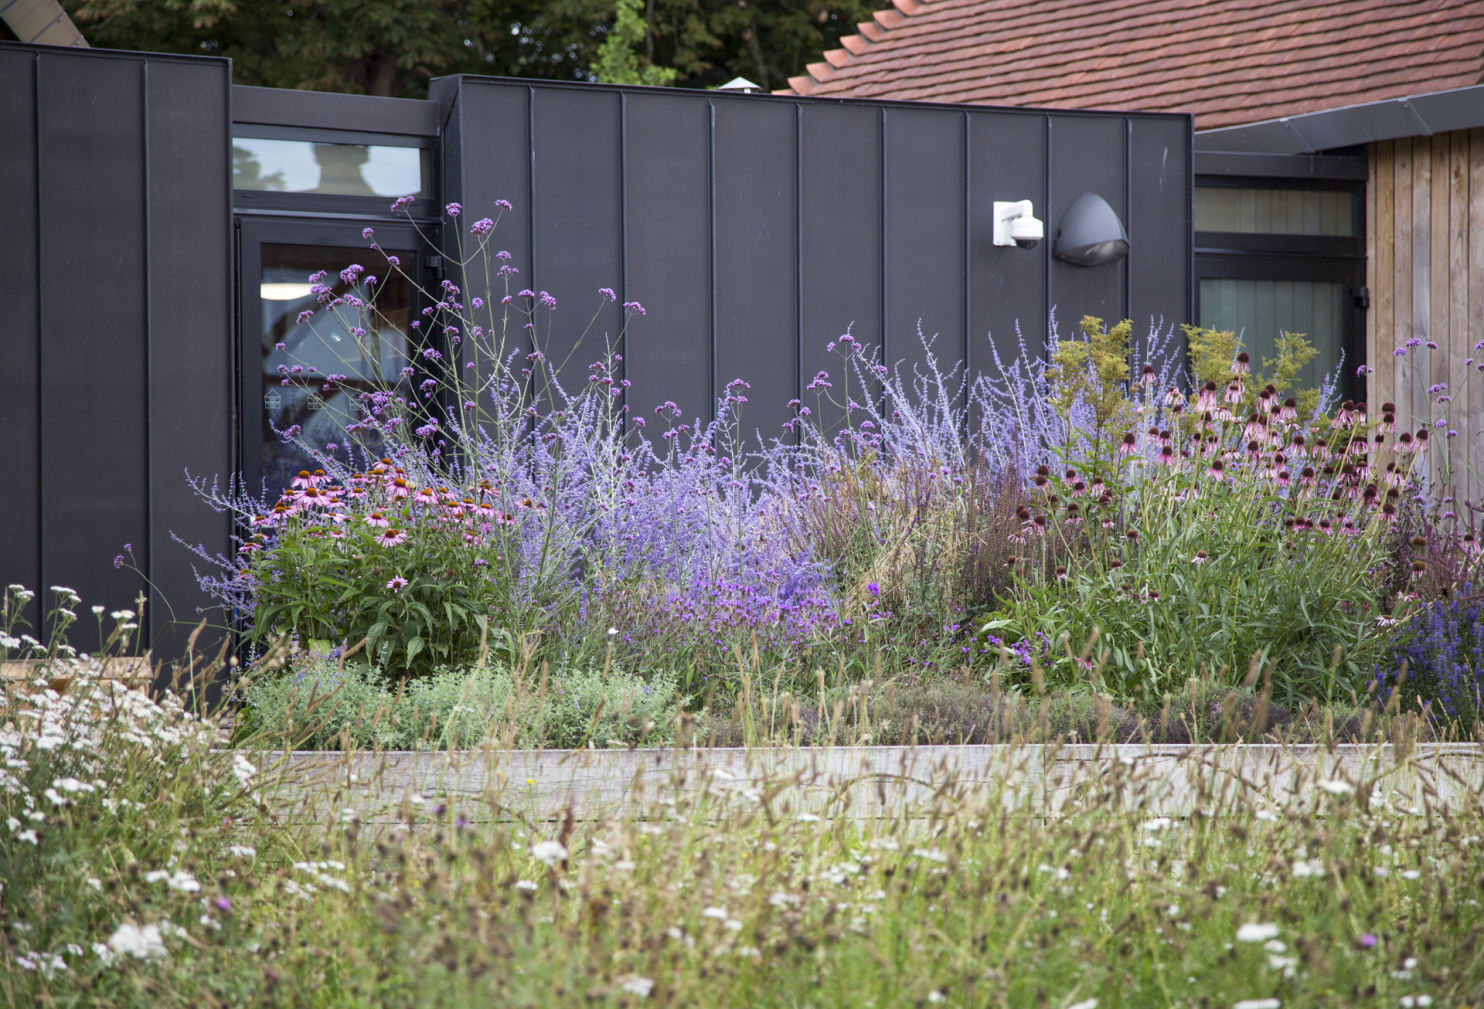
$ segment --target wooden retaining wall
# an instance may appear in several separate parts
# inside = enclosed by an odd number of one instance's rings
[[[353,819],[385,825],[426,816],[429,810],[448,805],[472,821],[517,817],[540,819],[559,816],[660,815],[675,807],[710,801],[763,803],[775,814],[870,818],[929,812],[935,803],[986,802],[1034,816],[1057,816],[1093,801],[1102,809],[1127,805],[1151,817],[1269,808],[1276,812],[1317,808],[1350,795],[1365,802],[1387,802],[1403,812],[1479,805],[1484,794],[1484,746],[1477,744],[1420,744],[1404,751],[1390,745],[1305,746],[1235,745],[1046,745],[674,750],[670,749],[350,754],[331,752],[262,753],[251,755],[263,772],[264,791],[283,819]]]
[[[1448,479],[1461,495],[1477,502],[1484,494],[1484,374],[1479,371],[1484,352],[1472,349],[1484,338],[1484,128],[1371,144],[1367,207],[1367,282],[1371,295],[1367,324],[1367,360],[1373,368],[1367,392],[1374,417],[1384,402],[1395,403],[1409,430],[1447,414],[1448,424],[1436,436],[1456,429],[1450,453],[1434,452],[1429,466],[1435,479]],[[1440,405],[1427,389],[1445,382],[1453,402]],[[1421,341],[1400,358],[1393,353],[1414,338]]]

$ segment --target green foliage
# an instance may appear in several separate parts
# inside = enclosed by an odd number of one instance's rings
[[[350,524],[343,538],[328,539],[322,526],[288,520],[280,527],[273,550],[260,552],[254,572],[258,582],[253,628],[248,638],[261,650],[283,635],[294,635],[306,646],[312,641],[352,647],[364,639],[366,652],[386,667],[404,675],[428,671],[436,667],[473,663],[483,648],[508,646],[508,629],[487,626],[500,601],[494,583],[479,563],[481,555],[467,546],[456,530],[429,525],[419,528],[407,548],[379,544],[376,527],[360,522]]]
[[[672,84],[679,74],[674,68],[655,66],[637,50],[646,39],[647,27],[640,13],[641,0],[617,0],[615,21],[598,50],[592,73],[597,81],[605,83],[636,85],[664,86]]]
[[[64,0],[64,6],[92,46],[224,56],[234,60],[234,80],[240,84],[425,98],[427,81],[442,74],[472,73],[568,80],[602,79],[636,83],[669,83],[641,75],[674,67],[679,87],[709,87],[742,74],[768,89],[778,88],[871,16],[877,5],[867,0],[760,0],[739,5],[733,0],[646,0],[642,17],[649,30],[630,39],[643,41],[639,80],[604,76],[598,65],[600,49],[613,36],[614,0],[299,0],[293,4],[241,2],[237,0]]]
[[[1244,379],[1244,394],[1240,409],[1250,411],[1256,403],[1259,392],[1270,385],[1279,396],[1295,395],[1299,416],[1311,417],[1319,405],[1319,390],[1294,388],[1300,372],[1319,354],[1303,333],[1280,332],[1276,343],[1277,357],[1249,363],[1251,377]],[[1186,325],[1182,327],[1187,340],[1190,367],[1198,385],[1210,381],[1223,390],[1235,376],[1234,366],[1244,350],[1236,332]]]
[[[416,679],[389,680],[377,670],[361,664],[311,657],[284,673],[271,673],[249,681],[244,689],[243,736],[306,748],[466,749],[488,744],[526,748],[575,748],[587,745],[635,744],[666,745],[674,740],[676,689],[673,679],[657,674],[644,679],[616,669],[571,666],[555,672],[518,672],[502,666],[442,671]]]
[[[1056,342],[1046,376],[1051,388],[1050,402],[1069,430],[1078,429],[1073,410],[1080,404],[1090,411],[1093,424],[1092,429],[1079,431],[1088,445],[1087,453],[1102,466],[1110,461],[1117,441],[1134,423],[1135,413],[1129,386],[1129,340],[1132,329],[1131,320],[1125,320],[1109,329],[1096,317],[1084,316],[1080,323],[1083,339],[1066,339]]]
[[[1378,514],[1351,531],[1305,528],[1316,501],[1277,495],[1265,478],[1244,473],[1213,481],[1171,467],[1135,479],[1126,496],[1101,511],[1090,503],[1074,527],[1063,516],[1050,521],[1042,542],[1030,546],[1030,558],[1060,548],[1063,564],[1024,566],[1013,591],[984,623],[986,631],[1008,642],[1049,640],[1045,681],[1052,688],[1100,691],[1157,705],[1160,698],[1205,673],[1230,686],[1271,670],[1277,700],[1298,704],[1313,696],[1330,702],[1360,692],[1387,639],[1387,629],[1378,625],[1377,574],[1387,557],[1386,526]]]

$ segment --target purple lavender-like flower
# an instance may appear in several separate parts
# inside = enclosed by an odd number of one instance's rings
[[[445,211],[448,216],[456,218],[462,213],[462,205],[456,202],[451,202],[445,206]]]
[[[472,234],[482,236],[489,234],[493,230],[494,224],[492,219],[486,217],[477,221],[472,224],[470,229]]]

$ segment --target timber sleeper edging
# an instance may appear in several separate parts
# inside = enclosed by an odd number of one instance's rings
[[[490,750],[429,752],[239,751],[259,769],[263,797],[282,820],[305,821],[333,818],[388,826],[452,806],[470,822],[514,818],[657,816],[680,804],[762,802],[772,815],[874,818],[930,812],[935,803],[989,802],[1026,815],[1059,817],[1087,803],[1125,805],[1151,817],[1180,817],[1237,810],[1320,811],[1329,802],[1349,800],[1389,804],[1402,813],[1484,804],[1484,744],[1429,744],[1398,747],[1392,744],[1283,746],[1268,744],[1065,744],[717,749],[656,748],[525,751]]]

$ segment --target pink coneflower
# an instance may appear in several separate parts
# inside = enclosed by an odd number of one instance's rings
[[[1396,429],[1394,412],[1383,412],[1380,428],[1381,431],[1387,433],[1393,433]]]
[[[1355,420],[1355,404],[1349,400],[1344,400],[1334,419],[1331,423],[1331,428],[1340,428],[1350,426]]]
[[[1161,444],[1156,460],[1160,463],[1165,465],[1169,465],[1173,464],[1175,457],[1174,447],[1170,443]]]
[[[1133,432],[1127,432],[1123,437],[1119,450],[1119,454],[1123,456],[1128,456],[1134,454],[1137,449],[1137,439]]]
[[[290,481],[290,488],[294,490],[302,490],[314,486],[313,479],[308,470],[300,470],[296,476]]]
[[[1413,437],[1410,433],[1404,432],[1399,436],[1395,449],[1399,455],[1407,455],[1413,452],[1416,447]]]
[[[1238,353],[1232,367],[1232,373],[1236,375],[1246,375],[1250,373],[1250,357],[1246,351]]]
[[[1191,563],[1199,565],[1206,563],[1209,559],[1209,554],[1204,550],[1198,550],[1195,555],[1191,558]]]
[[[1245,390],[1243,383],[1237,380],[1232,380],[1227,386],[1224,397],[1224,401],[1229,404],[1237,404],[1241,402],[1244,396]]]
[[[1141,372],[1140,380],[1140,384],[1146,387],[1151,385],[1156,381],[1157,377],[1154,367],[1150,364],[1145,364]]]
[[[420,504],[429,505],[434,504],[437,499],[436,492],[430,487],[421,487],[413,496],[413,499]]]
[[[1276,476],[1276,481],[1280,487],[1286,487],[1290,486],[1291,480],[1290,472],[1285,468],[1277,471]]]
[[[400,500],[408,498],[412,492],[411,487],[407,480],[401,476],[396,476],[391,479],[388,489],[389,497],[393,500]]]
[[[1415,436],[1415,451],[1419,453],[1424,452],[1427,447],[1429,436],[1429,431],[1426,427],[1418,429]]]
[[[1296,400],[1292,395],[1284,399],[1278,414],[1279,419],[1286,422],[1290,422],[1297,419]]]
[[[408,580],[401,576],[395,576],[387,582],[385,587],[396,593],[408,584]]]
[[[1214,381],[1207,381],[1201,389],[1197,397],[1195,405],[1196,410],[1209,412],[1217,408],[1220,400],[1217,386]]]
[[[1213,479],[1220,481],[1224,480],[1226,475],[1223,461],[1219,458],[1215,458],[1210,461],[1208,471],[1208,475]]]
[[[406,541],[407,537],[407,533],[397,528],[387,528],[377,537],[377,541],[380,545],[388,547],[394,547]]]
[[[1166,407],[1173,408],[1179,408],[1184,406],[1185,402],[1185,398],[1182,392],[1175,386],[1171,386],[1165,395],[1163,403]]]
[[[371,526],[386,529],[391,525],[382,512],[379,511],[368,514],[365,519],[366,523]]]

